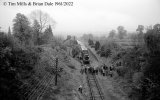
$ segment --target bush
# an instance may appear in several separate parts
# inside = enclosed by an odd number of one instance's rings
[[[106,57],[107,58],[112,56],[113,54],[113,52],[118,52],[120,50],[120,46],[113,41],[108,41],[102,45],[100,49],[101,51],[100,56],[102,57]]]
[[[127,69],[126,68],[121,66],[121,67],[116,68],[116,70],[119,76],[124,77],[127,71]]]

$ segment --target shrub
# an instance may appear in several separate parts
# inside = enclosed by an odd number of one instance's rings
[[[121,66],[121,67],[116,68],[116,70],[119,76],[124,77],[127,71],[127,69],[126,68]]]

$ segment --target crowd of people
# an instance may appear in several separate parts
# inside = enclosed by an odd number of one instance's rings
[[[103,76],[108,76],[112,77],[113,76],[113,72],[114,68],[112,66],[108,66],[104,64],[100,66],[95,68],[91,66],[83,65],[82,69],[80,71],[81,74],[87,74],[98,75],[99,74]],[[80,85],[78,89],[79,92],[82,93],[82,85]]]
[[[110,77],[114,76],[111,74],[113,74],[113,70],[114,70],[112,66],[108,66],[104,64],[100,66],[95,68],[93,67],[84,65],[80,72],[82,73],[80,74],[86,73],[84,74],[90,73],[88,74],[98,75],[99,74],[105,76],[112,76]]]

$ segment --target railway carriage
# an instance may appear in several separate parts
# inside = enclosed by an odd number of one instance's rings
[[[90,63],[89,54],[88,50],[83,43],[77,40],[77,42],[79,45],[81,53],[80,51],[80,57],[79,57],[83,62],[85,64],[89,64]]]

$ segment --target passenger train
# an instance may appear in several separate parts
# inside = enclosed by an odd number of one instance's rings
[[[78,46],[79,44],[80,51],[79,56],[80,60],[82,60],[84,64],[89,64],[90,62],[88,49],[86,47],[83,43],[77,40]]]

